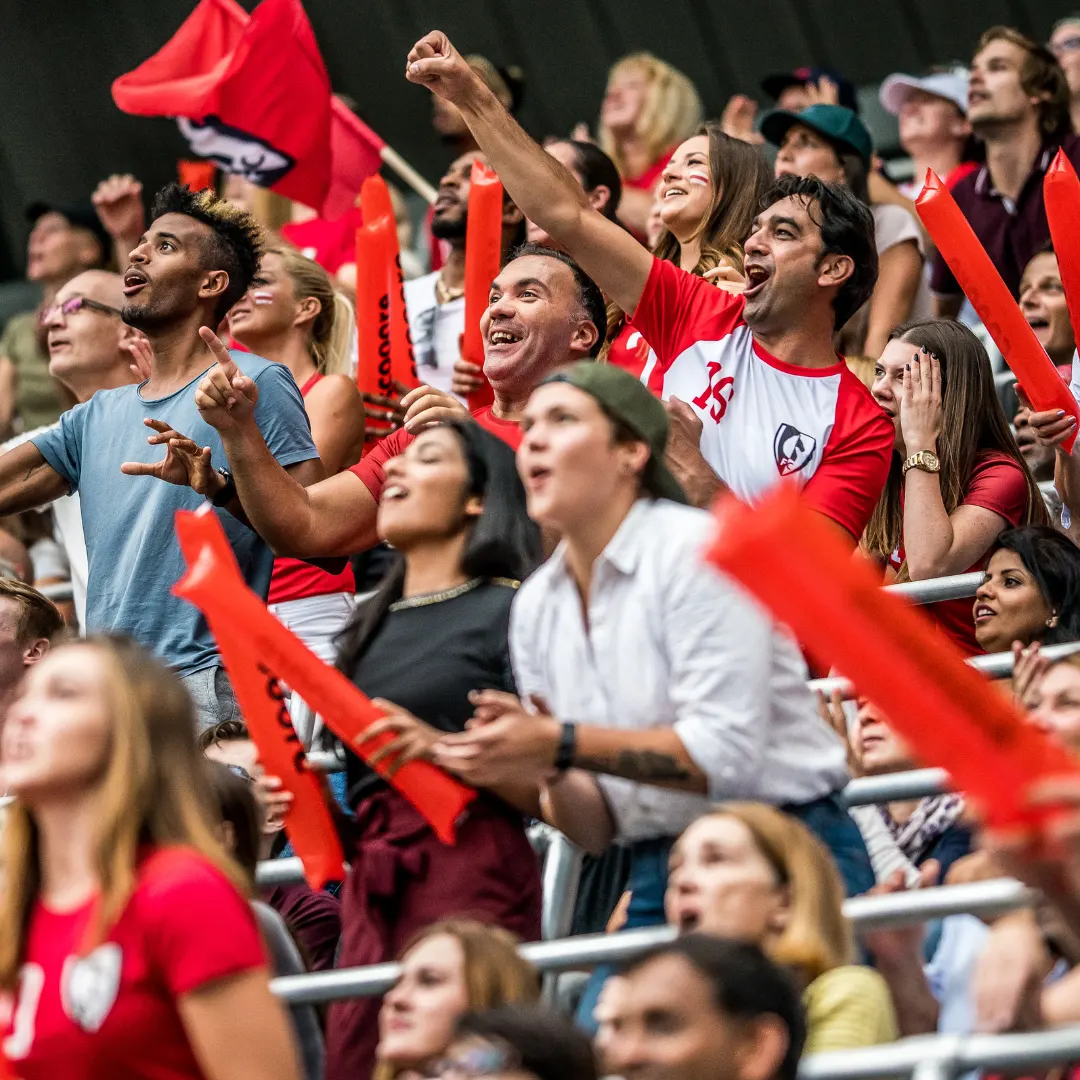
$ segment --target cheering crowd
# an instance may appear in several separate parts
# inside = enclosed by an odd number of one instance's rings
[[[84,205],[33,205],[26,271],[42,302],[8,320],[0,347],[0,788],[0,1077],[177,1080],[597,1080],[794,1080],[802,1054],[886,1044],[906,1035],[1036,1030],[1080,1023],[1080,789],[1070,775],[1027,794],[1061,811],[1045,836],[982,828],[986,807],[958,792],[848,809],[845,784],[927,765],[870,699],[811,694],[819,662],[742,586],[703,562],[718,498],[755,504],[786,482],[883,585],[982,572],[976,595],[926,605],[926,651],[1011,654],[1001,691],[1055,746],[1080,754],[1080,656],[1044,647],[1080,641],[1080,457],[1073,414],[1032,404],[921,221],[914,201],[930,168],[950,191],[1062,381],[1080,403],[1080,360],[1043,199],[1043,178],[1059,148],[1080,169],[1080,17],[1066,18],[1042,45],[1005,26],[986,30],[965,65],[888,76],[879,90],[915,176],[895,184],[878,158],[850,82],[812,66],[765,80],[770,111],[739,94],[711,121],[685,75],[645,52],[612,67],[597,130],[529,136],[517,122],[515,78],[432,31],[407,53],[404,79],[429,91],[449,162],[416,240],[400,213],[404,296],[419,385],[364,386],[354,304],[365,268],[318,223],[269,221],[266,193],[236,174],[200,190],[173,183],[146,200],[136,177],[110,176]],[[344,766],[318,784],[345,863],[334,883],[256,885],[256,869],[292,852],[302,826],[298,790],[268,767],[204,613],[172,590],[190,566],[174,527],[178,510],[215,518],[243,580],[302,644],[372,700],[381,718],[350,741],[294,691],[282,690],[302,750],[338,752]],[[574,933],[672,926],[671,942],[561,984],[556,1009],[518,945],[539,939],[544,901],[534,825],[555,828],[585,852]],[[991,919],[962,915],[854,936],[844,899],[1015,876],[1042,891],[1038,905]],[[502,183],[501,263],[480,322],[484,364],[464,358],[469,197],[479,161]],[[397,962],[401,971],[386,995],[284,1005],[270,977]],[[395,773],[419,761],[475,792],[447,843]],[[818,571],[792,535],[789,558]]]

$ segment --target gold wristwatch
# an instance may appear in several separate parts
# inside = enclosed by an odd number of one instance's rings
[[[939,458],[934,452],[927,450],[922,450],[906,459],[903,464],[902,475],[906,476],[909,470],[914,468],[931,473],[939,473],[941,467]]]

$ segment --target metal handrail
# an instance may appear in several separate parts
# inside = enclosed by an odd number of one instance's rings
[[[920,798],[942,794],[950,790],[948,772],[939,768],[927,768],[869,777],[861,777],[851,780],[840,794],[847,807],[868,805]]]
[[[899,583],[883,587],[885,591],[899,595],[918,605],[954,599],[973,597],[985,578],[983,570],[973,572]]]
[[[975,883],[922,889],[901,893],[850,898],[844,902],[844,912],[857,933],[908,925],[955,914],[998,915],[1033,903],[1035,893],[1019,882],[1008,878]],[[658,926],[611,934],[586,935],[521,945],[520,954],[545,973],[630,960],[652,947],[671,941],[677,934],[676,927]],[[289,1003],[319,1003],[346,998],[377,996],[393,985],[400,973],[400,965],[393,962],[369,966],[282,977],[272,980],[271,989]]]

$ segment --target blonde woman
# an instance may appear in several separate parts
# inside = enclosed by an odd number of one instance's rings
[[[766,804],[734,802],[722,804],[690,825],[677,840],[672,851],[665,905],[668,922],[685,932],[698,931],[758,944],[773,961],[791,969],[802,988],[808,1023],[807,1053],[885,1043],[897,1038],[897,1024],[889,991],[883,977],[869,968],[855,964],[852,932],[842,913],[843,885],[828,851],[800,821]]]
[[[5,1052],[21,1080],[53,1080],[57,1077],[171,1078],[175,1080],[299,1080],[299,1065],[284,1009],[270,993],[265,954],[240,870],[218,841],[201,758],[196,748],[194,707],[178,677],[134,642],[115,638],[91,638],[57,648],[29,671],[21,693],[8,710],[0,742],[3,788],[15,797],[7,812],[3,843],[4,889],[0,896],[0,1023]]]
[[[431,925],[412,938],[401,955],[402,975],[384,998],[378,1018],[378,1044],[375,1080],[391,1080],[404,1074],[432,1075],[424,1070],[443,1055],[453,1041],[458,1021],[467,1013],[537,1001],[540,988],[539,973],[517,953],[517,939],[507,931],[469,920],[442,920]],[[328,1080],[366,1080],[371,1066],[360,1064],[337,1073],[328,1069]]]
[[[334,288],[324,268],[291,248],[273,248],[264,254],[250,288],[229,313],[229,331],[237,341],[252,352],[289,367],[302,394],[311,425],[312,436],[328,476],[334,475],[359,461],[364,443],[364,415],[362,399],[350,374],[349,344],[354,321],[352,307]],[[349,618],[356,584],[350,565],[337,574],[328,572],[296,558],[276,559],[268,597],[269,609],[319,656],[330,663],[334,657],[333,639]]]
[[[684,74],[647,52],[638,52],[622,58],[610,70],[600,118],[599,140],[601,147],[614,161],[623,179],[623,192],[618,213],[619,219],[638,236],[644,236],[653,193],[662,172],[675,147],[692,136],[702,123],[703,115],[702,105],[694,85]]]

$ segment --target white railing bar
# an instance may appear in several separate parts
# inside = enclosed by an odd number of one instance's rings
[[[55,602],[69,601],[73,600],[73,588],[71,582],[55,582],[34,587],[47,598]]]
[[[265,860],[258,863],[256,870],[256,883],[261,887],[269,887],[278,885],[298,883],[304,880],[304,873],[302,861],[298,856]]]
[[[1010,878],[933,888],[880,896],[846,899],[843,909],[857,932],[908,925],[953,914],[998,915],[1031,903],[1036,893]],[[672,941],[677,934],[676,927],[658,926],[612,934],[589,935],[523,944],[519,951],[543,973],[626,961],[657,945]],[[276,978],[270,986],[274,992],[290,1003],[319,1003],[349,997],[375,996],[384,993],[398,977],[400,966],[394,963]]]
[[[982,570],[969,573],[950,575],[936,578],[904,582],[883,587],[884,591],[897,594],[916,604],[924,604],[954,599],[973,597],[985,579],[985,574]]]
[[[939,795],[950,790],[948,772],[939,768],[926,768],[877,776],[861,777],[851,780],[840,794],[847,807],[860,806]]]

